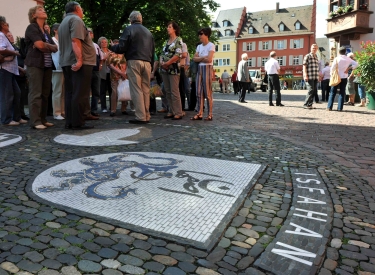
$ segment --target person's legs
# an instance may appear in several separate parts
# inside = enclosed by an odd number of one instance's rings
[[[204,96],[207,100],[208,110],[208,118],[212,119],[213,103],[212,81],[212,74],[213,66],[211,65],[204,65],[202,69],[202,77],[203,75],[202,82]],[[203,109],[203,103],[200,108]],[[203,115],[203,111],[202,109],[202,113]],[[203,102],[204,104],[204,99]]]
[[[147,121],[147,116],[145,112],[143,95],[142,86],[142,79],[143,61],[135,60],[129,60],[127,65],[127,73],[129,82],[131,98],[135,106],[135,116],[136,120],[143,121]],[[149,78],[146,80],[148,81],[151,79]]]
[[[44,82],[44,70],[36,67],[28,67],[27,72],[29,84],[29,91],[28,100],[30,119],[31,126],[42,125],[41,115],[42,105],[42,94]],[[48,96],[47,99],[48,101]]]
[[[321,83],[321,96],[322,94],[321,99],[321,101],[324,102],[326,98],[326,93],[325,95],[326,90],[326,86],[327,84],[326,80],[322,80]]]
[[[19,122],[21,118],[20,103],[21,91],[18,85],[16,80],[15,75],[12,74],[12,80],[13,98],[13,112],[12,117],[13,115],[13,121]]]
[[[0,89],[0,107],[1,123],[4,124],[9,124],[12,120],[12,108],[14,96],[13,97],[12,82],[12,74],[4,69],[0,69],[0,84],[1,82]]]
[[[269,101],[269,105],[271,106],[273,105],[272,100],[273,102],[273,91],[274,87],[273,84],[273,80],[272,76],[268,75],[268,91]]]
[[[194,111],[197,103],[196,86],[196,82],[194,81],[195,82],[191,82],[191,86],[190,99],[189,110],[193,111],[193,109]]]
[[[143,114],[145,115],[146,119],[146,121],[149,121],[151,117],[149,109],[150,105],[150,84],[151,64],[148,62],[144,61],[140,61],[141,65],[141,89],[143,98],[142,105]]]
[[[182,111],[180,95],[179,90],[179,83],[180,79],[178,75],[170,75],[171,95],[171,100],[170,107],[174,116],[178,116],[178,117],[182,116]]]
[[[183,111],[185,108],[185,81],[184,83],[185,72],[184,68],[180,68],[180,74],[179,85],[179,89],[181,104]]]
[[[106,79],[101,79],[100,82],[100,100],[101,108],[102,112],[107,110],[106,98],[107,86]]]
[[[24,111],[25,99],[26,95],[27,97],[26,81],[26,77],[17,77],[16,75],[16,81],[19,88],[21,92],[20,99],[20,110],[21,118],[29,120],[25,113]]]
[[[116,114],[117,106],[118,104],[117,99],[118,95],[117,90],[119,84],[118,80],[111,79],[111,84],[112,94],[110,100],[111,105],[110,114],[112,116]]]
[[[64,78],[65,98],[65,125],[66,127],[70,126],[71,128],[72,124],[72,108],[73,88],[72,75],[73,71],[72,71],[70,66],[66,66],[62,68],[63,70]]]
[[[316,84],[316,80],[309,80],[306,82],[305,83],[308,90],[305,101],[304,106],[309,107],[311,107],[313,105],[314,95],[315,97]]]
[[[198,68],[196,78],[196,83],[197,107],[198,115],[200,118],[203,114],[204,104],[204,100],[203,81],[203,71],[202,67],[204,66],[198,66]]]
[[[360,84],[358,84],[358,91],[361,101],[362,102],[358,105],[357,106],[361,107],[365,107],[366,103],[366,98],[365,89],[364,85]]]
[[[167,101],[168,109],[167,107],[168,113],[168,115],[172,115],[171,102],[171,89],[170,78],[168,74],[166,73],[162,73],[163,83],[165,93],[165,97]]]
[[[346,92],[347,78],[342,78],[340,84],[339,83],[340,91],[340,92],[338,100],[338,105],[337,110],[342,112],[345,99]]]
[[[53,113],[54,117],[57,117],[62,115],[63,111],[61,104],[61,98],[63,87],[63,73],[61,72],[52,72],[52,87],[53,93],[52,97]]]
[[[49,98],[51,90],[52,80],[52,68],[44,68],[43,73],[43,83],[41,97],[41,101],[42,103],[40,113],[40,117],[43,124],[47,122],[46,118],[47,116],[48,106],[49,102]]]
[[[331,86],[331,88],[328,101],[327,109],[332,110],[333,105],[335,97],[335,96],[337,92],[338,85],[336,86]]]
[[[239,86],[240,86],[239,98],[239,102],[241,102],[245,101],[246,91],[247,82],[243,82],[241,81]]]
[[[98,99],[100,95],[100,76],[99,71],[94,71],[92,72],[91,89],[91,113],[97,113],[98,107]]]

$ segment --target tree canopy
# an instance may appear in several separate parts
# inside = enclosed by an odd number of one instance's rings
[[[151,31],[155,40],[156,51],[160,52],[164,43],[167,38],[166,25],[171,20],[176,21],[179,25],[181,29],[181,36],[183,40],[188,46],[190,52],[194,52],[195,45],[198,41],[197,32],[201,27],[207,27],[211,26],[211,19],[206,10],[215,11],[220,5],[213,0],[153,0],[151,1],[143,0],[81,0],[79,2],[84,11],[84,21],[87,26],[92,28],[94,32],[96,42],[99,37],[104,36],[109,39],[115,39],[120,37],[122,31],[129,22],[128,17],[133,10],[137,10],[141,12],[143,19],[143,25]],[[51,24],[62,21],[65,7],[67,0],[45,0],[45,8],[49,18],[47,23]],[[213,34],[212,40],[216,40]]]

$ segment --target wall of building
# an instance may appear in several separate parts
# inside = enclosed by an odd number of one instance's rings
[[[1,9],[0,14],[5,17],[10,26],[10,30],[14,37],[24,37],[25,31],[28,25],[29,25],[28,12],[30,8],[36,6],[37,2],[33,0],[11,0],[7,1],[9,4],[2,5]]]
[[[351,47],[352,45],[353,52],[360,51],[361,49],[360,45],[362,41],[375,41],[375,29],[373,33],[362,34],[359,40],[351,40],[350,42]],[[371,27],[375,27],[375,14],[371,14],[369,20],[369,26]],[[372,10],[375,10],[375,7],[371,7]]]
[[[236,54],[236,43],[235,43],[233,38],[229,38],[231,39],[220,39],[216,45],[217,45],[217,50],[214,55],[214,69],[217,76],[221,76],[221,75],[226,69],[229,74],[233,73],[237,65]],[[226,50],[227,46],[228,44],[229,46],[229,50]],[[226,64],[229,59],[229,65]],[[225,47],[225,51],[223,50],[223,46]],[[225,61],[225,65],[223,64]]]

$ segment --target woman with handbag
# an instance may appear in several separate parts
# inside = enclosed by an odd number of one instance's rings
[[[344,105],[354,106],[355,100],[355,93],[356,95],[354,80],[355,77],[354,72],[352,68],[350,68],[348,72],[348,80],[346,88],[346,95],[350,96],[348,102],[344,103]],[[352,53],[348,53],[347,56],[353,60],[354,60],[354,54]]]
[[[331,73],[330,84],[331,88],[326,111],[332,111],[333,103],[338,89],[339,87],[340,91],[337,110],[342,112],[344,103],[348,76],[348,72],[349,68],[354,69],[358,66],[358,63],[346,56],[346,47],[340,47],[339,52],[339,56],[334,59],[331,69]]]
[[[0,65],[0,101],[1,123],[8,126],[15,126],[26,123],[28,121],[21,119],[20,104],[20,100],[21,92],[19,87],[16,81],[16,76],[19,75],[19,70],[16,56],[19,56],[19,54],[14,48],[11,44],[6,35],[9,31],[9,25],[6,21],[6,17],[0,16],[0,52],[3,56],[3,61]]]
[[[161,56],[161,60],[162,76],[167,99],[168,100],[169,110],[167,114],[164,118],[170,118],[173,120],[177,120],[182,119],[183,115],[180,95],[179,88],[180,72],[178,67],[178,63],[181,57],[182,53],[182,39],[179,37],[180,33],[180,29],[177,23],[172,21],[167,24],[167,30],[169,37],[164,46],[162,52]]]
[[[28,49],[25,61],[25,65],[27,66],[27,74],[29,82],[29,91],[28,100],[30,117],[30,121],[34,129],[41,130],[54,125],[46,120],[48,105],[48,98],[51,90],[53,61],[51,53],[57,52],[58,48],[48,33],[44,30],[44,26],[47,19],[47,15],[43,7],[44,6],[37,5],[29,10],[28,14],[30,23],[25,32],[25,41]]]

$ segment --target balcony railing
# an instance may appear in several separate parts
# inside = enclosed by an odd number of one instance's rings
[[[353,36],[352,40],[359,39],[359,34],[369,33],[373,33],[373,28],[369,25],[370,15],[374,12],[366,10],[355,10],[350,12],[327,19],[328,22],[327,27],[327,32],[326,36],[329,38],[336,38],[341,35],[348,35]]]

